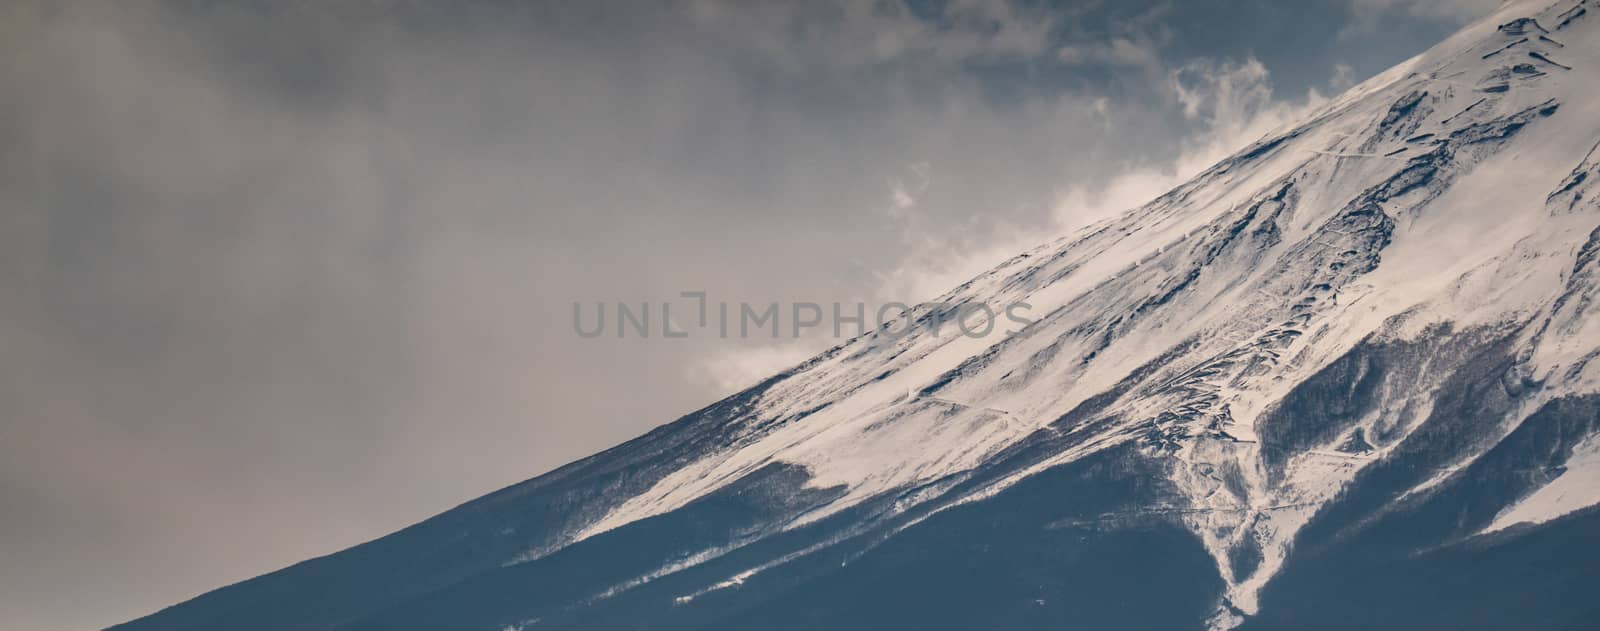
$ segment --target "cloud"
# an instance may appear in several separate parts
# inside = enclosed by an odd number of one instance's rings
[[[1504,0],[1353,0],[1358,12],[1369,14],[1400,11],[1412,16],[1456,20],[1469,20],[1478,18],[1488,14],[1502,4]]]
[[[1236,151],[1271,134],[1285,132],[1287,127],[1328,102],[1328,98],[1315,89],[1296,99],[1277,96],[1265,67],[1255,58],[1236,63],[1194,60],[1168,72],[1173,94],[1185,117],[1199,122],[1203,131],[1180,142],[1178,152],[1162,163],[1130,167],[1100,186],[1072,186],[1059,195],[1054,206],[1056,219],[1063,228],[1086,226],[1139,206],[1168,191]],[[1345,88],[1347,70],[1336,73],[1329,83],[1337,90]]]
[[[1159,54],[1150,44],[1138,44],[1127,38],[1118,37],[1106,42],[1083,43],[1061,47],[1057,52],[1057,59],[1063,63],[1071,65],[1109,65],[1113,67],[1127,67],[1147,70],[1160,68],[1162,64]]]
[[[906,167],[907,176],[890,178],[884,213],[894,221],[901,235],[902,258],[891,267],[875,275],[878,285],[869,295],[879,303],[928,301],[1007,259],[1048,240],[1140,206],[1175,187],[1229,155],[1274,132],[1280,132],[1329,101],[1316,89],[1296,99],[1275,95],[1267,69],[1254,58],[1238,62],[1192,60],[1164,72],[1170,97],[1184,117],[1196,123],[1196,132],[1176,142],[1176,151],[1148,162],[1129,165],[1102,178],[1075,178],[1063,172],[1060,179],[1070,183],[1032,201],[1050,209],[1048,221],[1022,226],[1002,218],[1028,215],[1015,209],[983,210],[969,215],[969,229],[944,232],[929,229],[929,220],[918,207],[933,186],[932,165],[922,161]],[[730,349],[707,360],[700,368],[715,384],[747,384],[841,341],[818,334],[778,346]],[[1104,100],[1090,99],[1086,108],[1080,101],[1070,111],[1105,115]],[[1347,70],[1329,79],[1336,90],[1348,81]]]
[[[1029,59],[1047,55],[1056,16],[1036,10],[1025,10],[1009,0],[960,0],[939,3],[822,1],[805,3],[735,2],[728,0],[692,0],[687,11],[702,36],[754,55],[759,59],[792,70],[824,68],[837,70],[902,62],[943,64]]]
[[[1275,131],[1280,131],[1329,100],[1317,89],[1294,99],[1275,94],[1268,72],[1260,62],[1250,58],[1243,62],[1191,61],[1165,72],[1171,97],[1184,117],[1196,123],[1195,132],[1176,141],[1174,151],[1145,162],[1131,163],[1103,177],[1081,178],[1063,172],[1061,180],[1070,184],[1056,189],[1045,203],[1050,210],[1050,223],[1041,226],[1008,226],[988,232],[981,242],[965,242],[949,239],[928,240],[923,249],[911,249],[906,260],[881,277],[881,295],[932,297],[988,269],[1015,254],[1048,240],[1039,235],[1061,235],[1135,208],[1168,191],[1231,154]],[[1088,111],[1103,113],[1102,101],[1092,101]],[[894,199],[901,200],[901,190],[894,189]],[[1340,73],[1332,81],[1347,81]],[[1107,133],[1114,136],[1119,130],[1108,128]]]
[[[786,342],[765,344],[749,348],[740,348],[724,350],[704,359],[692,369],[691,379],[707,384],[721,392],[736,392],[804,361],[817,354],[816,344],[806,339]]]
[[[1488,15],[1503,4],[1505,0],[1350,0],[1353,19],[1337,33],[1340,39],[1354,39],[1372,34],[1382,28],[1384,23],[1396,20],[1402,17],[1443,23],[1455,26],[1459,26]]]

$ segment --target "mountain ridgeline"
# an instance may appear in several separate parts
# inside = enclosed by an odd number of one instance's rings
[[[1040,318],[1015,335],[971,338],[951,328],[920,327],[909,335],[868,334],[634,440],[366,544],[227,587],[113,629],[118,631],[435,631],[851,629],[1593,629],[1600,605],[1600,317],[1600,4],[1596,0],[1514,1],[1420,56],[1372,79],[1144,206],[1017,256],[941,297],[946,305],[1029,303]]]

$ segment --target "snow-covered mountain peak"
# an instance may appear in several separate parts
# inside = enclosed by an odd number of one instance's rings
[[[786,527],[803,525],[884,493],[963,477],[1041,431],[1080,434],[1070,447],[960,499],[931,493],[928,502],[958,503],[993,493],[1029,473],[1127,442],[1164,461],[1196,516],[1188,521],[1216,555],[1230,588],[1230,605],[1250,614],[1255,592],[1281,562],[1297,529],[1364,467],[1406,439],[1404,428],[1379,431],[1375,417],[1324,444],[1303,446],[1288,457],[1268,456],[1259,424],[1295,387],[1365,340],[1407,340],[1439,328],[1510,330],[1544,316],[1572,278],[1573,253],[1588,243],[1597,212],[1587,193],[1600,114],[1587,104],[1600,94],[1596,36],[1583,3],[1517,2],[1398,69],[1365,83],[1303,124],[1257,143],[1144,207],[1009,261],[946,295],[948,303],[1029,304],[1044,317],[1015,336],[971,339],[952,327],[893,339],[881,333],[857,339],[796,370],[763,392],[730,443],[708,451],[578,532],[577,540],[677,508],[773,464],[802,466],[815,489],[842,488],[832,500],[795,516]],[[1595,370],[1577,364],[1597,347],[1586,318],[1569,313],[1563,335],[1525,340],[1527,379],[1550,381],[1553,373],[1568,372],[1544,398],[1595,388]],[[1248,575],[1230,573],[1226,558],[1244,545],[1258,547],[1262,563]]]
[[[1145,205],[1024,253],[952,290],[905,335],[882,330],[855,339],[746,391],[624,445],[496,494],[327,562],[337,568],[396,545],[422,564],[451,549],[465,558],[414,579],[420,610],[529,629],[649,615],[699,629],[781,606],[796,593],[828,593],[839,611],[879,611],[827,585],[883,588],[882,577],[913,583],[907,572],[983,567],[982,556],[920,547],[932,544],[1027,550],[989,580],[1043,592],[1020,606],[997,594],[994,612],[1048,611],[1058,622],[1099,606],[1094,585],[1046,590],[1078,565],[1119,573],[1139,570],[1088,558],[1112,548],[1190,582],[1167,586],[1173,619],[1222,628],[1271,620],[1270,594],[1330,593],[1340,572],[1390,571],[1428,551],[1515,533],[1598,504],[1600,419],[1600,137],[1600,6],[1593,0],[1513,1],[1427,52],[1342,94],[1301,123],[1271,134]],[[960,317],[962,305],[1023,305],[1036,320],[1011,334],[971,335],[936,320]],[[397,608],[381,608],[340,629],[410,623]],[[1194,540],[1200,561],[1140,558],[1153,549],[1181,557]],[[1125,534],[1186,532],[1185,544],[1160,533],[1123,545]],[[529,584],[555,595],[528,598]]]

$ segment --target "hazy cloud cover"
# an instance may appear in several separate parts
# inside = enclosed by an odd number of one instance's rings
[[[660,2],[276,3],[236,2],[10,2],[0,12],[0,511],[0,627],[47,630],[96,628],[135,617],[208,589],[371,538],[643,432],[832,344],[833,339],[582,339],[572,330],[573,301],[661,302],[695,290],[729,302],[925,300],[1023,248],[1144,201],[1340,90],[1420,50],[1487,8],[1482,2],[1356,0],[1211,2],[1119,1]]]

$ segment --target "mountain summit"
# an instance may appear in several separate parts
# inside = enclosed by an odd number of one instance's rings
[[[1297,125],[1258,142],[1148,204],[1012,259],[941,297],[946,305],[1028,303],[1039,319],[1012,336],[969,337],[952,326],[866,334],[751,388],[620,446],[466,504],[390,536],[228,587],[114,629],[121,631],[683,629],[1118,629],[1573,628],[1593,626],[1600,604],[1600,364],[1600,14],[1595,0],[1515,1],[1425,53],[1353,89]],[[949,317],[934,307],[916,317]]]

